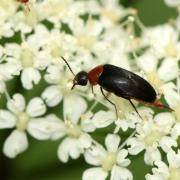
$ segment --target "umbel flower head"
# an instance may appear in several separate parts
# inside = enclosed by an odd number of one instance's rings
[[[121,6],[118,0],[63,0],[29,0],[28,2],[19,0],[0,0],[0,96],[2,104],[0,108],[0,128],[1,132],[7,131],[7,137],[3,139],[2,153],[9,158],[15,158],[28,149],[31,154],[31,147],[35,144],[41,150],[40,141],[46,140],[49,144],[57,144],[54,153],[61,164],[59,173],[62,179],[61,167],[66,163],[69,171],[69,162],[74,161],[83,163],[90,167],[81,166],[81,177],[77,177],[72,173],[71,179],[96,180],[104,180],[109,178],[113,180],[125,180],[140,179],[155,180],[179,180],[180,174],[180,165],[179,161],[180,147],[179,143],[180,133],[180,70],[179,66],[180,54],[180,46],[179,35],[180,29],[179,0],[164,0],[164,4],[177,9],[178,16],[173,21],[146,27],[141,21],[137,10]],[[134,100],[133,102],[139,114],[139,116],[127,99],[123,99],[105,90],[103,95],[98,85],[93,87],[94,95],[89,84],[85,87],[76,86],[71,92],[74,75],[82,70],[88,72],[95,67],[103,64],[112,64],[130,71],[142,77],[151,84],[157,95],[157,100],[173,109],[172,113],[166,109],[155,108]],[[142,169],[141,174],[137,174],[135,167],[140,159],[142,164],[137,168]],[[70,72],[68,66],[60,57],[64,57],[75,73]],[[144,172],[146,165],[151,166],[152,172]],[[118,119],[114,108],[112,104],[116,104]],[[27,173],[18,173],[16,178],[23,179],[19,175]],[[52,146],[47,146],[48,153]],[[22,162],[27,165],[33,163]],[[126,78],[123,85],[126,86]],[[128,90],[134,92],[134,88]],[[43,156],[45,152],[41,149]],[[52,171],[50,167],[47,172]],[[71,167],[75,166],[72,162]],[[143,87],[141,90],[143,95]],[[35,140],[31,143],[31,139]]]

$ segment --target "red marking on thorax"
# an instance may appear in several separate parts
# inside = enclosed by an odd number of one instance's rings
[[[91,85],[97,85],[97,81],[98,81],[100,75],[102,74],[103,70],[103,65],[100,65],[94,68],[90,71],[88,73],[88,79]]]

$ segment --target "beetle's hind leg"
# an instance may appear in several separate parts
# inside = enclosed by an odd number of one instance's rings
[[[118,118],[118,113],[117,109],[116,104],[112,102],[112,101],[108,99],[106,95],[105,95],[103,90],[101,86],[100,88],[101,92],[105,99],[113,105],[115,109],[117,120]]]
[[[142,116],[141,116],[133,103],[130,98],[125,98],[128,100],[129,100],[130,103],[136,112],[142,120],[143,120]]]

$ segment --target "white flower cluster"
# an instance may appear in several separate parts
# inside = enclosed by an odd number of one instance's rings
[[[111,180],[133,180],[133,173],[127,168],[131,162],[129,157],[134,156],[143,151],[145,164],[152,166],[152,173],[145,176],[146,180],[180,180],[180,151],[178,143],[180,137],[180,73],[179,63],[180,57],[180,43],[179,39],[180,21],[179,16],[173,24],[167,23],[152,27],[145,27],[138,17],[137,11],[133,9],[127,9],[121,6],[118,0],[90,0],[86,1],[64,0],[45,0],[40,1],[30,0],[26,3],[14,0],[0,0],[0,93],[6,97],[7,109],[0,109],[0,129],[13,129],[5,141],[3,147],[3,153],[10,158],[14,158],[28,148],[27,132],[36,140],[57,140],[61,142],[57,150],[57,154],[60,161],[67,163],[69,158],[76,159],[83,155],[86,162],[95,167],[85,170],[82,176],[82,180],[104,180],[109,176]],[[128,101],[109,94],[108,97],[116,104],[118,112],[117,120],[114,107],[104,99],[98,87],[93,89],[97,96],[93,97],[90,87],[78,87],[71,91],[73,77],[66,64],[62,61],[61,56],[66,59],[74,71],[89,70],[98,65],[107,63],[116,65],[134,72],[146,79],[161,97],[162,101],[175,111],[155,109],[145,106],[140,107],[136,103],[141,119],[131,106]],[[92,135],[98,129],[111,126],[115,127],[105,136],[105,147],[94,139]],[[25,94],[38,87],[43,87],[42,91],[34,97],[27,98]],[[14,82],[18,79],[23,90],[18,91],[8,84]],[[168,5],[175,6],[180,4],[180,0],[164,0]],[[123,143],[120,136],[130,130],[131,134]],[[55,107],[62,113],[50,113],[50,109]],[[136,36],[135,25],[139,26],[140,36]],[[101,110],[96,111],[96,107]],[[162,157],[165,153],[166,157]]]

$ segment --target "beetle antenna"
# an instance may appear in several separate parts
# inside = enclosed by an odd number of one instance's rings
[[[73,75],[75,76],[75,74],[72,70],[72,69],[65,58],[62,56],[61,57],[62,59],[66,64]]]

